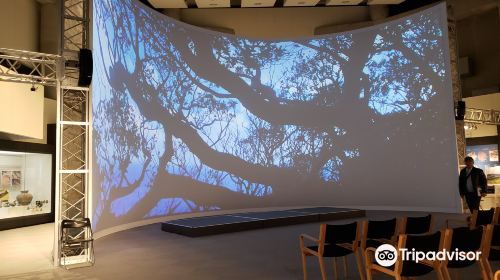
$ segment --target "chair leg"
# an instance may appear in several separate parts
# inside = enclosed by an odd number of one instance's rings
[[[323,280],[327,280],[327,278],[325,266],[324,262],[323,257],[318,257],[319,265],[320,265],[320,269],[322,277]]]
[[[66,263],[66,258],[67,252],[64,252],[65,248],[64,243],[61,248],[61,253],[60,253],[62,257],[63,258],[58,261],[63,262],[59,264],[62,265],[64,269],[68,269],[67,262]]]
[[[301,252],[302,265],[303,273],[303,279],[306,280],[308,279],[307,274],[307,265],[306,261],[307,257],[306,255],[302,250]]]
[[[361,280],[365,280],[365,272],[363,268],[363,265],[361,249],[358,249],[354,254],[356,259],[357,269],[358,269],[359,277]]]
[[[481,271],[482,279],[484,280],[488,280],[493,279],[493,275],[488,260],[483,259],[485,258],[480,258],[479,262]]]
[[[90,245],[91,247],[90,254],[91,258],[91,262],[93,266],[95,262],[94,246],[93,243],[93,240]]]
[[[345,256],[343,257],[344,271],[344,277],[347,278],[348,278],[348,268],[347,257]]]
[[[437,279],[440,280],[445,280],[442,272],[441,266],[437,266],[436,268],[435,266],[435,270],[437,275]]]
[[[334,279],[337,280],[338,280],[338,271],[337,258],[335,257],[331,258],[333,259],[333,263]]]
[[[58,263],[57,266],[63,265],[62,264],[62,258],[64,257],[63,255],[61,242],[60,240],[58,247],[58,257],[55,261],[54,259],[54,264],[57,260]]]
[[[365,268],[366,272],[365,272],[367,276],[368,279],[372,279],[372,274],[373,272],[371,267],[371,263],[369,259],[368,260],[368,256],[365,252],[364,256],[365,254]]]
[[[372,276],[371,268],[370,270],[367,266],[366,271],[366,278],[367,280],[371,280],[373,279]]]
[[[447,280],[451,280],[451,279],[448,268],[446,266],[442,266],[441,268],[441,272],[443,276],[444,279]]]

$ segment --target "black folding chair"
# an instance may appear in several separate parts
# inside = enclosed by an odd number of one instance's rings
[[[94,255],[93,234],[90,221],[87,217],[82,219],[70,220],[64,220],[61,222],[60,241],[60,248],[61,265],[67,269],[68,268],[68,263],[72,263],[66,258],[77,258],[80,256],[85,256],[85,261],[82,263],[80,258],[78,261],[79,266],[87,264],[89,265],[93,265],[95,261]]]

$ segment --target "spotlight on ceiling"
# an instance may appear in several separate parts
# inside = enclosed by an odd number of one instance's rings
[[[477,130],[478,128],[477,124],[476,123],[466,122],[464,124],[464,129],[468,131]]]

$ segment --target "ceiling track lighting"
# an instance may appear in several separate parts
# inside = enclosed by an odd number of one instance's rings
[[[464,124],[464,129],[467,131],[477,130],[478,128],[477,124],[476,123],[466,122]]]

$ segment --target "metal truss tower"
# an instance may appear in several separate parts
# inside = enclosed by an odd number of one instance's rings
[[[91,119],[90,102],[90,91],[88,87],[78,87],[79,65],[79,53],[81,49],[86,49],[90,47],[89,41],[90,33],[90,0],[61,0],[61,37],[60,54],[64,61],[61,66],[64,74],[58,86],[57,127],[57,154],[56,199],[60,202],[56,205],[55,222],[56,238],[54,246],[54,259],[56,265],[81,265],[89,262],[91,252],[87,249],[81,249],[69,251],[61,250],[60,237],[60,225],[62,220],[69,219],[85,218],[90,216],[90,174],[90,123]],[[71,237],[76,239],[81,238],[89,233],[84,230],[76,229],[71,233]],[[61,263],[64,259],[66,263]]]
[[[453,8],[451,5],[448,5],[447,13],[449,48],[451,72],[452,89],[454,104],[450,104],[450,106],[457,104],[457,102],[462,100],[462,96],[460,82],[460,75],[458,69],[458,47],[457,34],[456,23]],[[460,120],[455,120],[455,127],[457,146],[457,159],[460,166],[462,161],[465,156],[465,147],[466,145],[465,140],[464,121]],[[457,165],[457,172],[459,168]]]

